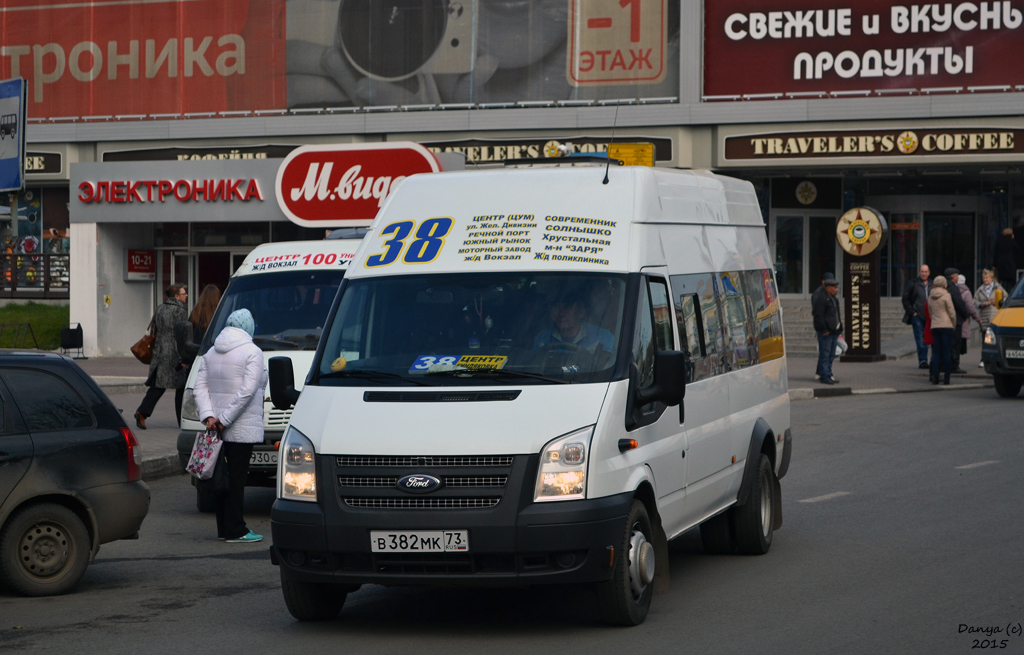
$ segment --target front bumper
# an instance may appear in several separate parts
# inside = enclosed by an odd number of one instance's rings
[[[271,511],[272,560],[289,577],[301,581],[349,585],[376,584],[396,586],[425,585],[506,586],[607,581],[611,577],[611,547],[620,541],[633,496],[631,492],[597,499],[540,503],[531,502],[537,457],[522,456],[510,468],[508,482],[499,502],[484,509],[369,509],[351,506],[346,495],[355,493],[337,484],[339,477],[329,457],[318,458],[318,481],[325,481],[317,504],[277,499]],[[464,553],[371,553],[370,531],[467,530],[470,550]],[[423,472],[445,478],[446,471],[428,469]],[[458,490],[450,490],[451,497],[461,497]],[[400,500],[410,496],[394,490]]]
[[[981,356],[986,373],[996,375],[1024,376],[1024,357],[1008,357],[1007,355],[1015,352],[1024,353],[1024,328],[1009,328],[992,325],[996,338],[996,344],[983,344]]]

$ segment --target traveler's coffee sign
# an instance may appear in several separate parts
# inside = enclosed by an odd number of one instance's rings
[[[843,276],[845,307],[844,323],[846,327],[845,336],[849,348],[842,361],[872,362],[884,359],[880,347],[880,319],[879,258],[880,248],[885,242],[888,230],[885,220],[877,211],[866,207],[858,207],[845,212],[839,219],[836,230],[838,243],[844,252],[843,261]]]
[[[877,211],[864,207],[860,207],[849,210],[842,215],[837,224],[837,241],[844,252],[857,257],[864,257],[874,252],[885,242],[888,232],[886,221]]]
[[[281,210],[292,221],[305,227],[329,227],[351,225],[353,221],[369,222],[374,218],[389,192],[407,176],[419,173],[438,172],[442,169],[433,154],[420,145],[412,143],[393,142],[355,145],[314,145],[300,147],[290,153],[279,167],[276,179],[276,197]]]
[[[877,157],[898,158],[906,156],[985,156],[1024,153],[1024,130],[996,128],[963,128],[947,129],[925,128],[905,129],[896,128],[885,130],[863,130],[778,133],[735,136],[725,138],[725,160],[805,159],[844,157]]]

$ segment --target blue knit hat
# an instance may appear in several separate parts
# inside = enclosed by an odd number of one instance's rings
[[[226,322],[226,326],[238,328],[253,336],[255,327],[254,322],[254,318],[249,310],[244,308],[235,311],[230,314]]]

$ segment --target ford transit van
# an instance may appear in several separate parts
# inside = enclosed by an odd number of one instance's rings
[[[200,421],[193,391],[202,355],[209,351],[231,312],[242,308],[249,309],[255,320],[254,342],[265,352],[265,357],[284,356],[293,362],[296,370],[305,372],[309,367],[329,311],[346,269],[360,242],[359,238],[316,241],[284,242],[260,245],[248,254],[229,282],[202,342],[188,376],[182,406],[181,426],[177,442],[179,461],[183,471],[188,461],[197,433],[206,429]],[[272,486],[277,472],[277,445],[292,411],[273,409],[267,393],[264,409],[264,443],[255,446],[251,457],[248,484],[255,486]],[[197,509],[206,512],[214,511],[212,482],[191,479],[197,491]]]
[[[277,498],[272,510],[272,560],[279,566],[286,605],[297,620],[328,620],[338,615],[347,595],[363,584],[495,586],[585,583],[596,588],[603,617],[610,624],[635,625],[645,620],[654,591],[668,589],[668,541],[697,526],[708,552],[766,554],[782,521],[780,480],[788,469],[792,440],[782,317],[762,214],[750,183],[703,172],[631,167],[583,164],[411,176],[389,196],[349,267],[300,395],[291,361],[270,359],[271,395],[279,411],[296,403],[280,449]]]

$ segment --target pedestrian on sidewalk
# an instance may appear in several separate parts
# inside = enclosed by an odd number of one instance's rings
[[[969,327],[970,312],[968,306],[973,310],[973,302],[965,302],[958,283],[960,272],[956,267],[947,267],[944,272],[952,302],[956,313],[956,321],[953,334],[951,348],[951,358],[952,372],[956,374],[963,374],[967,372],[960,367],[960,358],[962,346],[962,336],[963,325],[967,322]]]
[[[820,382],[831,385],[835,384],[839,381],[832,375],[832,366],[839,336],[842,332],[839,303],[836,297],[838,290],[838,283],[832,273],[825,273],[822,280],[822,284],[812,295],[812,309],[813,325],[817,335],[818,343],[818,359],[817,372]]]
[[[950,385],[950,376],[952,368],[952,359],[951,355],[953,331],[956,324],[956,314],[951,295],[947,288],[947,282],[945,277],[940,275],[934,278],[927,307],[931,322],[931,330],[933,342],[933,347],[930,374],[930,380],[934,385],[940,382],[939,374],[943,372],[942,384]]]
[[[985,268],[982,272],[982,283],[974,293],[974,303],[980,314],[979,326],[983,337],[1006,295],[1006,291],[996,279],[996,275],[993,269]],[[979,367],[984,367],[984,362],[979,362]]]
[[[905,310],[903,322],[912,326],[920,369],[929,369],[928,358],[928,346],[925,342],[925,321],[924,310],[932,287],[929,282],[930,270],[928,264],[920,265],[919,277],[909,280],[902,295],[902,303]]]
[[[199,348],[212,320],[221,296],[219,288],[213,284],[207,284],[202,290],[188,319],[192,327],[192,342],[196,348],[182,354],[183,361],[188,366],[192,365]]]
[[[954,373],[965,373],[967,372],[959,368],[960,358],[967,353],[968,345],[971,334],[971,319],[979,323],[981,322],[981,317],[974,303],[973,296],[969,288],[966,283],[966,277],[961,273],[957,278],[957,286],[964,304],[968,312],[969,316],[963,323],[960,335],[960,343],[959,352],[954,365]]]
[[[148,377],[145,384],[149,387],[141,403],[134,414],[137,428],[146,429],[146,419],[151,416],[157,403],[167,389],[173,389],[175,393],[175,415],[180,427],[181,409],[188,368],[183,365],[175,336],[175,327],[178,322],[187,320],[186,302],[188,297],[187,288],[183,285],[170,285],[165,291],[166,300],[157,308],[153,321],[153,326],[155,339]]]
[[[249,310],[239,309],[229,315],[225,326],[217,336],[212,348],[204,355],[202,365],[197,373],[194,392],[199,416],[208,429],[220,431],[222,445],[217,467],[226,467],[227,490],[215,491],[215,507],[218,538],[233,543],[252,543],[262,541],[262,536],[254,533],[247,527],[244,518],[244,492],[253,445],[264,441],[263,414],[263,396],[268,377],[261,349],[253,343],[254,320]]]

